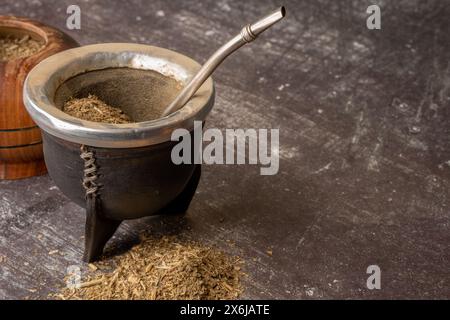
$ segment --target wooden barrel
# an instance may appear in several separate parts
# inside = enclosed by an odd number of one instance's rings
[[[22,98],[23,84],[28,73],[34,66],[47,57],[61,51],[79,46],[74,40],[62,32],[38,22],[23,18],[8,16],[0,16],[0,38],[9,35],[19,37],[27,35],[33,38],[41,40],[45,43],[44,47],[37,53],[28,57],[5,61],[0,61],[0,179],[15,179],[28,177],[45,173],[46,169],[43,157],[41,133],[25,109]]]

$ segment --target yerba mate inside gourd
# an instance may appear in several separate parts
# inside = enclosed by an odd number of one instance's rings
[[[160,118],[165,108],[177,95],[182,88],[182,84],[173,78],[165,76],[158,72],[151,70],[143,70],[127,68],[110,68],[101,70],[90,71],[76,76],[63,83],[57,90],[55,96],[55,105],[63,111],[75,117],[85,120],[108,123],[123,123],[148,121]]]
[[[116,124],[131,123],[130,117],[123,112],[120,107],[114,107],[110,106],[104,102],[94,95],[90,95],[85,98],[73,98],[64,103],[64,105],[62,109],[65,113],[83,120],[106,123]]]

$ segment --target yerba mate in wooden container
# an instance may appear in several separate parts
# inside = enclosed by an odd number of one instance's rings
[[[38,127],[32,120],[23,106],[22,93],[24,81],[29,71],[42,60],[53,54],[78,45],[75,41],[60,31],[33,20],[9,16],[0,16],[0,179],[15,179],[28,177],[45,173],[46,169],[43,158],[41,133]]]

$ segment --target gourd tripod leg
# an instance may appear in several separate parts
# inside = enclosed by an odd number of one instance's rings
[[[107,242],[113,235],[119,226],[121,221],[109,219],[102,216],[99,202],[94,195],[93,197],[88,197],[87,201],[86,212],[85,241],[85,250],[84,252],[83,261],[90,263],[98,260],[102,255],[104,247]]]

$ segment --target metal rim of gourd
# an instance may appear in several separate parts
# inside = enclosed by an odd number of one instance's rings
[[[72,142],[98,147],[113,148],[129,148],[147,146],[169,141],[173,130],[181,127],[190,131],[194,128],[194,120],[203,121],[211,110],[214,102],[214,86],[211,77],[206,81],[191,100],[184,107],[169,115],[155,120],[123,124],[116,124],[100,123],[78,119],[63,112],[54,103],[55,93],[59,86],[70,78],[89,71],[120,67],[125,67],[144,70],[154,70],[166,76],[173,77],[185,85],[201,66],[197,62],[190,58],[174,51],[149,45],[122,43],[108,43],[91,45],[67,50],[56,54],[40,62],[28,75],[24,85],[23,97],[26,108],[39,127],[50,134]]]

